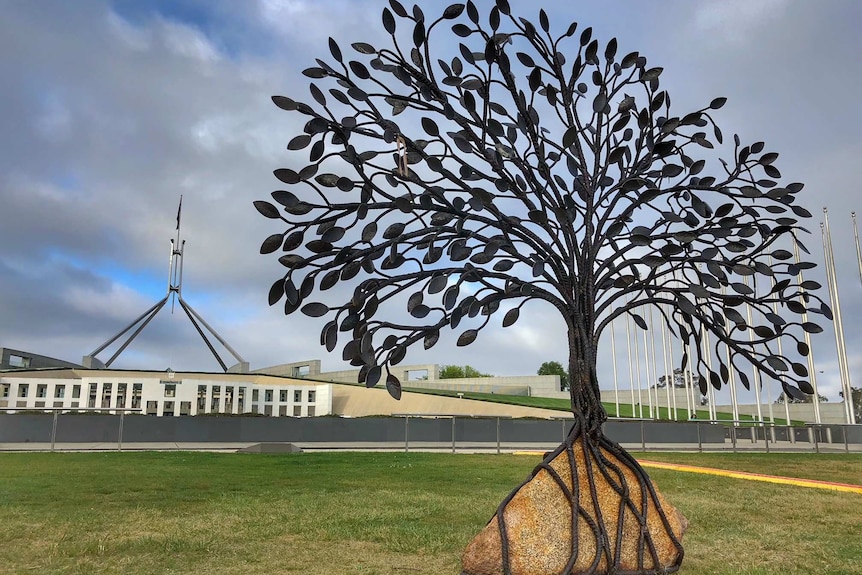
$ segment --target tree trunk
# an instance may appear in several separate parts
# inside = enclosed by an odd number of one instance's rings
[[[607,414],[601,402],[596,369],[596,350],[591,340],[578,333],[577,328],[569,328],[569,372],[571,407],[576,418],[583,417],[585,425],[584,431],[594,438],[598,438],[601,433],[601,426],[607,419]]]
[[[620,445],[604,436],[602,426],[608,418],[600,399],[596,367],[596,347],[584,321],[580,326],[569,325],[569,371],[571,400],[574,422],[566,440],[537,467],[530,478],[503,500],[493,518],[468,546],[462,558],[463,575],[658,575],[678,571],[683,557],[681,539],[687,525],[685,518],[660,495],[643,469]]]

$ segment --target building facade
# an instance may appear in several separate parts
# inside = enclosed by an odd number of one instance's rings
[[[43,409],[102,410],[115,414],[117,410],[154,416],[186,416],[216,414],[228,415],[255,414],[277,417],[311,417],[332,414],[332,385],[323,383],[256,377],[245,378],[239,375],[222,377],[218,374],[190,374],[186,373],[85,370],[0,372],[0,410],[10,413]]]

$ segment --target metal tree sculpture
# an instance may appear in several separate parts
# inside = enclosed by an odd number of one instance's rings
[[[599,336],[614,318],[629,314],[640,328],[648,329],[637,309],[652,305],[675,336],[689,346],[702,392],[727,382],[732,369],[748,388],[745,368],[751,366],[777,380],[791,397],[813,392],[804,366],[776,353],[778,339],[794,340],[800,355],[809,353],[801,333],[821,331],[815,324],[773,313],[774,301],[789,314],[830,313],[814,290],[817,283],[796,278],[799,272],[814,265],[796,261],[778,242],[786,237],[805,252],[797,219],[811,216],[794,202],[802,184],[777,185],[776,155],[759,142],[744,147],[735,135],[732,158],[708,162],[697,155],[724,142],[711,114],[726,102],[718,97],[706,107],[678,117],[670,111],[670,96],[658,86],[662,70],[635,51],[619,58],[616,38],[602,45],[573,22],[561,37],[553,37],[547,13],[539,10],[538,25],[512,15],[507,0],[501,0],[483,17],[472,2],[450,5],[439,18],[428,18],[417,5],[409,12],[395,0],[381,15],[391,46],[354,43],[350,57],[330,38],[331,59],[305,70],[313,103],[273,96],[276,106],[308,117],[303,131],[286,146],[309,160],[301,169],[279,168],[274,175],[292,189],[272,192],[274,202],[254,202],[261,215],[287,223],[287,229],[264,240],[260,253],[287,252],[278,259],[287,271],[269,290],[270,305],[284,299],[284,311],[329,318],[320,336],[328,352],[342,345],[343,358],[360,369],[359,380],[370,387],[383,380],[392,396],[400,397],[400,381],[388,371],[416,343],[432,348],[444,329],[461,330],[456,345],[471,345],[482,328],[501,315],[503,327],[514,324],[527,301],[542,300],[557,308],[567,325],[571,403],[576,419],[566,450],[580,437],[601,467],[603,450],[625,453],[601,434],[606,415],[600,401],[596,365]],[[310,297],[343,284],[354,289],[344,300],[324,304]],[[650,482],[636,463],[625,454],[642,487]],[[755,309],[767,322],[754,326],[747,309]],[[448,34],[432,56],[432,38],[449,30]],[[705,347],[707,333],[714,337],[715,346]]]

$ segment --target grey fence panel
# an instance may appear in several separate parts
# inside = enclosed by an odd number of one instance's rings
[[[809,442],[809,432],[807,428],[794,427],[792,431],[794,438],[796,442]]]
[[[117,443],[119,436],[119,427],[120,415],[87,415],[61,414],[57,416],[56,441],[69,443],[90,442],[104,442]],[[47,414],[48,421],[51,421],[52,416]]]
[[[776,426],[772,429],[774,429],[775,441],[791,441],[792,433],[792,429],[785,426]]]
[[[698,429],[697,424],[662,422],[645,422],[644,427],[644,434],[646,443],[698,443]]]
[[[452,422],[451,418],[440,418],[410,417],[407,424],[408,428],[408,439],[410,443],[417,442],[451,442],[452,432],[451,430]],[[404,423],[402,418],[402,432],[400,438],[404,440],[403,428]]]
[[[497,432],[497,419],[462,419],[460,418],[455,420],[455,428],[456,440],[460,442],[496,442],[498,437]]]
[[[233,441],[246,442],[296,442],[305,441],[304,436],[314,435],[307,432],[307,427],[300,424],[300,420],[293,418],[287,418],[251,417],[245,418],[239,417],[239,432]]]
[[[241,418],[209,416],[202,417],[188,416],[180,416],[175,418],[174,435],[175,441],[200,443],[213,442],[236,442],[241,433]]]
[[[516,442],[558,444],[563,441],[571,426],[571,422],[566,420],[551,421],[543,420],[511,420],[505,419],[500,421],[501,429],[501,439],[503,443],[512,443]]]
[[[303,441],[348,442],[400,442],[404,440],[405,426],[402,418],[352,418],[322,417],[315,418],[314,425],[308,429],[308,433]],[[410,434],[414,435],[414,431],[419,432],[419,428],[414,430],[413,421],[410,421]]]
[[[698,434],[698,427],[702,443],[723,443],[723,433],[722,426],[715,424],[696,423],[695,433]]]
[[[42,442],[50,442],[51,438],[53,422],[52,415],[22,414],[0,414],[0,443],[19,443]]]
[[[618,443],[641,443],[641,423],[637,421],[633,422],[615,421],[609,421],[604,424],[604,431],[607,437]]]
[[[862,444],[862,425],[856,425],[854,426],[847,426],[843,427],[844,431],[846,434],[846,441],[849,443]]]
[[[176,431],[178,418],[174,417],[139,416],[124,417],[123,438],[123,443],[148,442],[175,442],[184,440],[178,440]],[[80,416],[84,419],[88,419],[112,416]],[[65,441],[62,435],[58,435],[58,441]],[[91,439],[88,441],[98,441],[98,439]]]

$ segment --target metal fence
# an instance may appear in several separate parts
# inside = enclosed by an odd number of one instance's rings
[[[124,443],[136,449],[170,448],[221,449],[261,443],[293,443],[308,449],[384,449],[500,452],[518,450],[551,451],[567,436],[572,419],[525,419],[437,414],[397,414],[390,417],[347,418],[331,416],[304,418],[282,417],[204,416],[157,417],[140,415],[140,410],[100,409],[72,410],[57,408],[40,410],[46,413],[0,414],[0,449],[124,449]],[[768,423],[709,421],[672,422],[643,419],[611,419],[604,426],[605,435],[632,451],[665,450],[692,451],[760,451],[862,452],[862,425],[831,425],[781,426]]]

